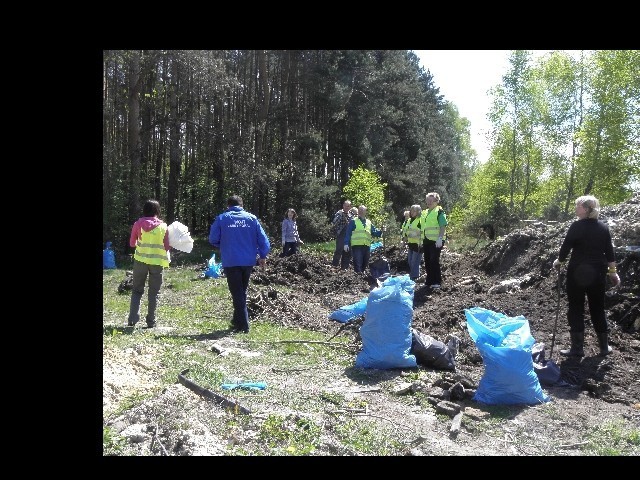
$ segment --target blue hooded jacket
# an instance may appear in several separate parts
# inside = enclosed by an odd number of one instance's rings
[[[270,250],[270,242],[264,230],[256,216],[246,211],[241,206],[231,206],[223,213],[217,216],[211,226],[209,234],[209,241],[212,246],[220,249],[222,267],[247,266],[256,266],[256,254],[261,258],[266,258]]]

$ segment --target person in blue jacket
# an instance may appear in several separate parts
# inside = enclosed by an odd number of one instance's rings
[[[362,273],[368,266],[370,254],[370,248],[372,241],[372,237],[380,238],[384,233],[375,227],[367,217],[367,207],[361,204],[358,208],[358,216],[348,223],[344,244],[344,252],[351,250],[355,272]]]
[[[228,287],[232,297],[234,311],[230,329],[236,332],[249,333],[249,320],[246,299],[250,276],[258,258],[258,264],[263,268],[266,264],[266,258],[270,250],[270,242],[260,222],[256,216],[244,210],[242,198],[234,194],[227,199],[227,210],[216,217],[210,228],[209,241],[212,246],[219,249],[221,258],[222,267],[226,275]]]

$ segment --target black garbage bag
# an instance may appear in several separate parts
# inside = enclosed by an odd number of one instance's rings
[[[541,385],[548,386],[568,386],[569,384],[561,379],[561,371],[559,366],[552,360],[545,360],[545,347],[544,343],[535,343],[532,347],[532,358],[534,370]]]
[[[453,353],[445,343],[437,340],[430,336],[416,330],[412,328],[412,339],[411,352],[416,358],[416,362],[420,365],[431,368],[449,370],[455,370],[455,358]]]

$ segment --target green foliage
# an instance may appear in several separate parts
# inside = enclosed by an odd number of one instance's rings
[[[300,237],[305,243],[320,242],[328,241],[333,238],[332,226],[324,211],[316,209],[308,209],[298,214],[297,224]]]
[[[103,437],[102,441],[103,447],[103,455],[106,456],[120,455],[126,445],[127,441],[126,439],[118,435],[111,427],[107,426],[103,426]]]
[[[374,171],[369,170],[363,167],[359,167],[350,171],[350,178],[343,190],[344,196],[350,199],[353,206],[365,205],[368,210],[368,217],[375,226],[383,225],[386,218],[384,210],[385,202],[385,191],[387,184],[382,182],[379,175]]]
[[[626,201],[631,195],[633,186],[638,184],[640,165],[637,149],[640,137],[637,114],[640,98],[638,82],[631,79],[640,78],[640,57],[635,50],[615,51],[603,50],[575,59],[561,52],[555,52],[531,65],[527,51],[513,51],[510,68],[502,83],[493,89],[493,104],[490,117],[493,124],[493,146],[490,160],[476,170],[465,185],[461,200],[452,210],[452,229],[459,222],[468,233],[482,223],[492,223],[498,231],[504,233],[519,225],[520,220],[532,218],[563,221],[573,216],[573,202],[577,196],[588,193],[597,196],[603,206]]]
[[[304,248],[316,252],[333,253],[335,249],[336,245],[336,241],[334,240],[318,243],[305,243]]]

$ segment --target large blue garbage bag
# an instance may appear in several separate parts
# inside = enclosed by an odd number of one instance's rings
[[[111,247],[112,243],[113,242],[107,241],[105,245],[107,247],[103,251],[103,269],[116,269],[115,257],[115,253]]]
[[[533,366],[532,349],[535,341],[530,332],[528,321],[522,316],[512,317],[479,307],[465,309],[468,330],[483,359],[485,370],[473,399],[486,404],[538,404],[551,400],[542,390]]]
[[[341,307],[340,309],[336,310],[329,315],[329,319],[338,321],[342,323],[346,323],[351,320],[358,316],[365,315],[368,297],[366,297],[355,303],[345,306]]]
[[[368,298],[364,322],[360,329],[360,333],[362,341],[362,349],[357,355],[355,366],[363,368],[389,369],[394,368],[417,367],[416,357],[410,353],[412,342],[411,326],[413,314],[414,282],[406,275],[386,278],[381,286],[371,291]]]

